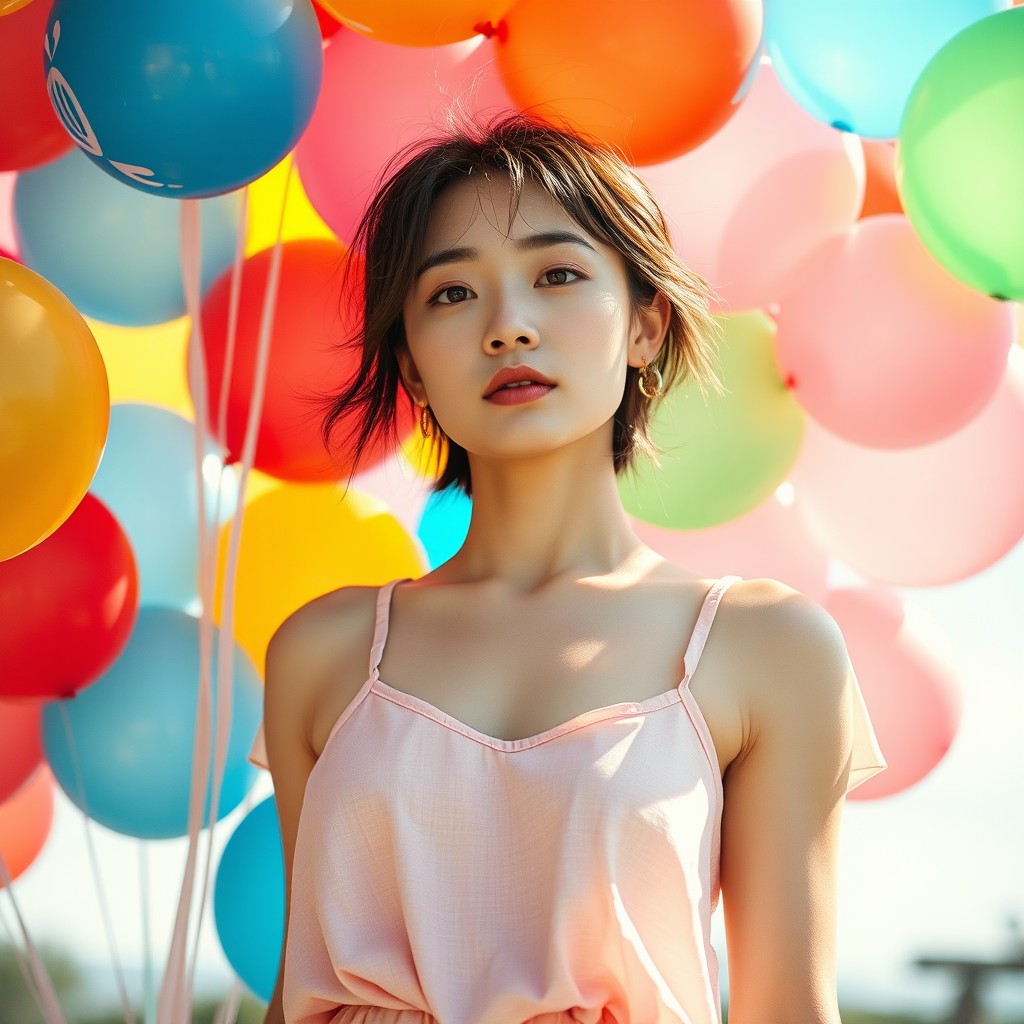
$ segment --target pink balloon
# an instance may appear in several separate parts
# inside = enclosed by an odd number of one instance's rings
[[[829,431],[855,443],[877,448],[908,448],[937,441],[971,421],[991,399],[1004,374],[1014,330],[1014,308],[971,289],[952,276],[927,251],[903,214],[873,216],[821,244],[801,267],[777,314],[776,359],[782,376],[803,408]]]
[[[4,701],[0,701],[0,803],[6,800],[27,780],[44,760],[41,730],[43,700]]]
[[[385,162],[404,146],[433,130],[441,130],[447,111],[471,111],[489,117],[513,107],[495,67],[492,41],[481,38],[436,48],[404,47],[372,40],[356,32],[340,32],[325,51],[323,84],[315,112],[296,149],[296,160],[303,187],[315,210],[341,240],[349,243]]]
[[[808,420],[802,449],[790,478],[796,492],[796,509],[816,542],[861,574],[876,581],[905,586],[935,586],[963,579],[989,566],[1006,554],[1024,535],[1024,358],[1013,348],[1006,373],[991,402],[973,421],[943,440],[913,449],[887,451],[853,445]]]
[[[866,175],[863,149],[857,137],[836,131],[811,117],[783,90],[769,62],[764,57],[749,93],[732,118],[700,147],[670,162],[636,169],[649,184],[666,213],[678,255],[719,292],[718,311],[729,313],[768,307],[778,300],[794,270],[813,249],[829,236],[847,230],[857,219],[863,201]]]
[[[9,254],[18,254],[19,248],[15,231],[13,205],[14,186],[17,176],[16,172],[0,172],[0,248],[4,249]],[[15,255],[8,258],[16,258]]]
[[[949,667],[952,661],[941,638],[917,612],[909,618],[898,596],[885,588],[841,588],[829,592],[823,605],[841,628],[879,745],[889,768],[849,793],[849,799],[872,799],[901,792],[919,781],[936,767],[948,750],[957,732],[961,711],[960,683]]]
[[[767,578],[776,579],[820,601],[827,587],[827,554],[812,544],[795,512],[773,495],[746,514],[723,524],[707,528],[691,530],[659,527],[634,519],[631,524],[637,536],[666,559],[710,579],[729,574],[736,574],[746,579]]]

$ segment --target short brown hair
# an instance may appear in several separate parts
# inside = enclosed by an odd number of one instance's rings
[[[650,304],[660,291],[671,306],[670,324],[657,363],[667,392],[674,385],[691,377],[705,394],[707,385],[720,390],[715,368],[718,325],[709,311],[710,290],[705,280],[682,264],[672,247],[663,215],[645,183],[614,151],[601,142],[519,113],[505,113],[485,124],[466,123],[441,135],[420,140],[394,156],[382,173],[383,182],[361,220],[351,247],[365,253],[364,279],[358,283],[364,300],[359,330],[350,341],[360,347],[360,365],[352,380],[330,397],[322,427],[323,442],[331,451],[339,419],[355,411],[358,430],[348,442],[351,465],[357,466],[370,442],[397,448],[396,414],[402,382],[396,351],[406,343],[402,308],[412,285],[431,210],[440,194],[475,171],[500,173],[510,180],[513,217],[526,182],[536,183],[585,230],[623,255],[633,309]],[[657,461],[657,450],[649,432],[652,403],[636,387],[637,368],[629,367],[622,399],[613,419],[613,461],[616,474],[629,467],[641,452]],[[454,483],[471,495],[470,467],[466,450],[444,437],[447,460],[432,490],[441,491]],[[345,274],[360,264],[351,261]],[[434,420],[434,435],[442,434]]]

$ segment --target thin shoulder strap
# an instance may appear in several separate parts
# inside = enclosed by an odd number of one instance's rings
[[[729,587],[742,578],[738,576],[730,575],[719,579],[710,587],[705,597],[684,656],[685,677],[682,685],[687,687],[697,667],[722,597]]]
[[[407,578],[392,580],[379,588],[376,603],[376,615],[374,636],[370,652],[369,671],[371,676],[376,676],[378,667],[381,660],[387,637],[389,622],[391,597],[394,589],[399,583],[406,582]]]

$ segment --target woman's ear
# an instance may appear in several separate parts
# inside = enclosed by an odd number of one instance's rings
[[[402,382],[416,404],[424,404],[427,400],[424,387],[420,376],[408,348],[403,345],[396,348],[395,355],[399,368]]]
[[[649,303],[638,306],[634,312],[628,360],[629,365],[639,367],[645,358],[649,363],[654,361],[662,346],[671,322],[672,308],[668,298],[659,290]]]

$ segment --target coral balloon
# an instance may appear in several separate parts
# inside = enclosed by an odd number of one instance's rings
[[[499,65],[508,90],[519,107],[556,122],[565,121],[614,145],[635,165],[663,162],[695,148],[714,134],[734,114],[750,73],[756,73],[762,26],[762,4],[757,0],[652,0],[633,6],[627,14],[618,0],[590,0],[583,15],[575,4],[552,4],[544,0],[518,0],[507,16],[507,38],[498,48]]]
[[[361,260],[336,242],[321,239],[284,242],[265,394],[255,456],[256,468],[283,479],[311,481],[340,478],[352,468],[344,451],[337,460],[328,455],[322,443],[317,402],[351,378],[359,366],[359,355],[350,347],[336,347],[355,330],[356,305],[339,294],[340,273],[347,258]],[[227,401],[226,436],[219,439],[235,461],[241,457],[254,380],[260,324],[272,253],[267,249],[244,261],[236,344]],[[226,363],[231,287],[231,272],[224,274],[204,298],[202,309],[203,340],[208,372],[208,413],[211,426],[219,422],[218,404]],[[412,421],[411,402],[405,401],[402,431],[407,432]],[[380,446],[367,452],[368,465],[379,460],[386,452]],[[353,422],[346,416],[339,428],[339,436],[346,437]]]
[[[966,578],[1000,559],[1024,537],[1024,402],[1024,360],[1011,358],[1006,376],[989,405],[970,423],[943,440],[908,450],[888,451],[851,445],[808,420],[804,446],[792,476],[798,512],[814,540],[859,573],[876,581],[904,586],[935,586]]]
[[[0,447],[0,494],[18,498],[0,503],[0,561],[20,554],[50,535],[72,512],[86,492],[99,461],[108,426],[109,394],[103,361],[88,326],[68,299],[41,276],[13,261],[0,259],[0,421],[4,443]]]
[[[103,503],[88,493],[69,518],[47,539],[30,550],[0,564],[0,619],[6,626],[0,637],[0,693],[9,697],[61,697],[73,695],[105,672],[124,647],[133,627],[139,603],[138,578],[133,550],[120,524]]]
[[[217,195],[241,187],[264,173],[293,148],[312,114],[322,74],[322,40],[310,3],[291,0],[247,0],[243,3],[211,3],[206,0],[106,0],[100,5],[74,0],[57,0],[44,33],[47,79],[51,100],[69,135],[97,165],[120,182],[153,195],[194,198]],[[41,31],[33,42],[36,54],[44,36]]]
[[[867,173],[864,200],[859,217],[864,218],[879,214],[904,212],[899,197],[895,176],[895,147],[887,141],[862,140]]]
[[[54,0],[36,0],[22,10],[6,10],[0,33],[0,95],[3,99],[3,116],[0,120],[0,170],[18,170],[36,166],[54,158],[69,150],[72,144],[51,105],[39,51]]]
[[[19,174],[15,190],[15,216],[21,260],[59,288],[82,314],[115,324],[138,326],[162,323],[185,315],[186,309],[182,281],[180,231],[181,204],[124,187],[96,167],[83,152],[76,149],[41,168]],[[239,195],[228,195],[200,201],[202,286],[206,290],[224,270],[232,267],[241,211]]]
[[[840,626],[882,751],[888,764],[887,771],[866,782],[851,794],[851,799],[873,799],[903,791],[926,776],[943,758],[953,741],[959,724],[961,705],[959,681],[949,667],[952,659],[942,638],[919,613],[909,614],[896,594],[884,588],[839,588],[828,593],[824,606]]]
[[[718,294],[718,309],[733,312],[770,307],[780,296],[794,271],[811,250],[832,235],[847,230],[855,220],[863,200],[865,175],[862,147],[855,138],[835,132],[803,112],[783,90],[770,63],[763,59],[747,95],[733,117],[700,147],[670,162],[639,169],[658,199],[673,230],[675,248],[684,261],[708,279]]]
[[[1024,190],[1019,188],[1024,152],[1024,10],[1016,7],[977,21],[947,43],[928,64],[914,86],[902,118],[896,155],[896,172],[900,195],[906,214],[927,248],[951,273],[971,287],[997,298],[1024,301]]]
[[[765,49],[777,68],[786,90],[818,120],[843,130],[874,139],[895,139],[907,99],[925,65],[946,42],[970,24],[1010,5],[1008,0],[957,0],[940,4],[930,0],[904,0],[896,5],[889,0],[835,0],[825,5],[818,0],[773,0],[765,6]]]
[[[294,611],[312,599],[345,585],[379,585],[398,577],[419,577],[426,562],[416,541],[403,529],[384,503],[350,488],[346,494],[333,484],[291,484],[266,493],[244,506],[243,540],[236,572],[234,636],[258,666],[264,664],[266,648],[277,627]],[[229,529],[226,525],[221,534],[217,587],[214,607],[220,622]]]
[[[0,804],[0,853],[10,878],[14,881],[34,862],[42,850],[51,831],[54,811],[54,795],[53,776],[44,764],[38,768],[31,778],[16,793]]]
[[[213,902],[214,918],[218,937],[225,955],[235,972],[258,997],[269,1002],[277,975],[285,931],[285,874],[283,848],[274,796],[270,796],[254,807],[241,821],[225,845],[217,869]]]
[[[0,701],[0,803],[6,800],[27,781],[43,761],[41,727],[42,701]]]
[[[617,479],[625,509],[638,519],[663,527],[695,529],[724,523],[748,512],[768,497],[784,479],[799,451],[805,416],[780,380],[772,354],[773,323],[765,313],[759,311],[722,319],[726,334],[720,348],[720,375],[726,394],[703,397],[695,386],[683,386],[665,396],[653,413],[652,434],[660,452],[660,468],[646,461]]]
[[[350,31],[337,37],[325,52],[323,88],[310,124],[295,152],[302,183],[312,204],[340,239],[350,243],[381,169],[403,146],[420,139],[426,126],[443,124],[446,113],[453,109],[489,116],[513,107],[498,73],[493,67],[493,45],[485,40],[428,49],[409,49],[376,42]]]
[[[481,23],[492,22],[496,25],[513,4],[513,0],[388,0],[387,4],[374,0],[317,0],[329,13],[347,27],[377,40],[412,47],[432,47],[469,39],[480,31]]]
[[[67,796],[92,819],[121,834],[151,839],[179,837],[187,834],[200,677],[200,621],[174,609],[147,606],[142,608],[125,650],[106,674],[70,701],[49,703],[43,711],[43,747],[56,779]],[[221,819],[241,803],[256,777],[256,769],[248,763],[247,754],[261,719],[262,691],[256,671],[241,651],[234,647],[229,738],[216,818]],[[219,680],[215,658],[212,667],[211,739],[216,736]],[[213,769],[211,757],[202,821],[208,822]],[[214,630],[213,651],[218,649],[218,635]]]
[[[937,441],[965,425],[988,403],[1005,374],[1007,353],[1013,341],[1014,311],[1010,304],[997,302],[963,285],[935,261],[902,215],[884,215],[857,222],[848,233],[834,237],[817,248],[802,266],[776,315],[776,360],[798,403],[827,430],[854,443],[877,448],[908,448]]]
[[[768,578],[777,579],[819,601],[824,597],[828,576],[827,553],[812,543],[794,509],[773,494],[749,512],[726,523],[701,529],[666,529],[636,519],[633,523],[633,530],[639,538],[668,560],[710,579],[734,573],[746,579]]]

